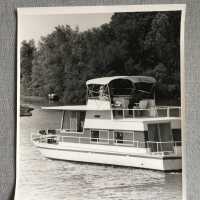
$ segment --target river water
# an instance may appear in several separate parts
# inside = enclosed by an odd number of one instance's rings
[[[31,117],[21,117],[20,122],[20,131],[19,168],[17,194],[17,200],[98,200],[169,200],[182,200],[181,196],[182,178],[181,173],[166,173],[155,171],[130,168],[87,164],[62,161],[57,161],[44,158],[40,153],[33,145],[30,140],[30,134],[40,128],[59,127],[59,113],[49,113],[36,108]]]

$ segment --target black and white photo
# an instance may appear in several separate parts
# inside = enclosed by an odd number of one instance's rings
[[[129,200],[164,199],[182,199],[182,138],[181,123],[182,87],[184,56],[184,19],[185,5],[161,5],[64,7],[32,8],[18,8],[18,116],[17,151],[17,176],[16,199],[25,200],[47,199],[52,200],[77,200],[98,199],[113,200],[125,199]]]

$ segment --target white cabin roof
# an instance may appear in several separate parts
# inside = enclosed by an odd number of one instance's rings
[[[156,81],[153,77],[147,76],[114,76],[110,77],[106,77],[100,78],[91,79],[86,82],[86,85],[93,84],[106,85],[110,83],[112,81],[118,79],[122,79],[131,81],[133,83],[144,82],[151,83],[155,83]]]
[[[75,105],[71,106],[54,106],[42,107],[43,110],[58,110],[63,111],[67,110],[74,111],[80,111],[95,110],[110,110],[108,109],[104,108],[106,109],[99,108],[99,109],[95,107],[94,108],[90,107],[89,107],[86,105]]]

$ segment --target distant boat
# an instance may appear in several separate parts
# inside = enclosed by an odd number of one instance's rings
[[[35,109],[32,108],[27,106],[20,105],[20,114],[21,118],[23,116],[32,116],[32,115],[31,111]]]
[[[57,94],[53,93],[49,93],[48,95],[48,99],[51,101],[58,101],[59,100],[59,96]]]
[[[182,169],[181,162],[182,158],[181,149],[181,108],[169,106],[155,106],[155,85],[156,81],[154,78],[145,76],[113,76],[88,80],[86,83],[87,89],[87,105],[44,107],[42,109],[50,111],[58,111],[62,112],[60,129],[46,130],[40,130],[32,135],[32,140],[35,145],[45,157],[53,159],[75,161],[133,167],[151,169],[165,171],[178,171]]]

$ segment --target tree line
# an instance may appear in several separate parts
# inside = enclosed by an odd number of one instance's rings
[[[180,97],[180,18],[181,16],[179,11],[169,12],[121,13],[114,13],[109,23],[106,23],[97,28],[93,28],[89,30],[81,32],[78,28],[73,29],[68,25],[60,25],[56,27],[53,32],[41,38],[37,46],[34,40],[24,41],[21,44],[20,54],[21,64],[21,94],[26,95],[47,97],[48,93],[56,93],[64,103],[71,104],[80,104],[85,103],[86,90],[85,89],[85,83],[88,79],[106,76],[123,75],[144,75],[156,77],[157,83],[157,91],[159,99],[171,99],[177,102]]]

